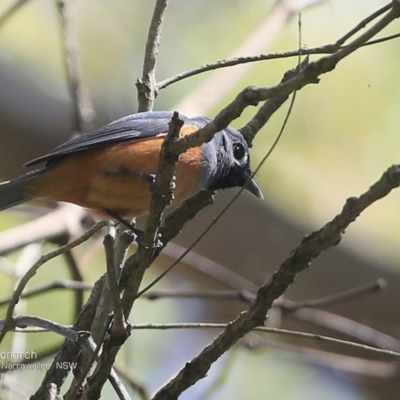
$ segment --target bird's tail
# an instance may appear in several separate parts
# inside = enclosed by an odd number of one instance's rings
[[[25,192],[25,187],[26,183],[37,175],[39,171],[33,171],[29,173],[18,178],[0,183],[0,211],[1,211],[19,204],[30,200],[30,198]]]

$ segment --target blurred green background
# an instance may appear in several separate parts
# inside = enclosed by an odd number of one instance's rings
[[[273,211],[301,227],[304,233],[317,229],[339,212],[346,198],[363,193],[389,165],[399,162],[400,90],[398,79],[400,52],[398,39],[361,49],[339,64],[335,70],[321,77],[320,84],[307,86],[297,94],[296,103],[281,141],[257,176],[268,205]],[[70,136],[72,109],[65,78],[59,17],[54,2],[49,0],[31,0],[0,27],[0,176],[2,180],[20,175],[24,162],[44,153]],[[135,82],[140,77],[144,46],[154,1],[99,0],[78,3],[79,37],[84,78],[92,98],[96,115],[93,126],[98,126],[137,110]],[[267,349],[249,352],[237,347],[212,369],[208,378],[183,395],[182,399],[258,399],[271,398],[292,399],[361,399],[378,398],[348,377],[321,367],[305,366],[305,361],[293,354],[283,354]],[[172,0],[167,12],[157,67],[158,80],[212,61],[228,57],[265,17],[274,2],[262,0],[204,0],[198,1]],[[168,332],[136,332],[123,354],[154,391],[216,334],[194,331]],[[396,191],[366,211],[346,233],[342,245],[362,259],[398,274],[400,214],[399,209],[400,193]],[[386,3],[378,0],[331,0],[306,10],[301,14],[301,40],[306,48],[332,43],[369,14]],[[142,301],[132,322],[180,322],[184,319],[207,320],[208,312],[203,303],[195,300],[176,301],[164,300],[152,304]],[[212,117],[246,85],[272,86],[278,82],[286,70],[296,65],[297,58],[256,63],[207,114]],[[26,312],[69,323],[72,312],[68,293],[50,293],[28,302]],[[171,109],[212,73],[207,73],[182,81],[160,92],[154,109],[161,110]],[[254,169],[268,150],[281,127],[287,109],[284,105],[258,135],[252,149],[252,161]],[[298,46],[298,19],[293,17],[262,52],[293,50]],[[98,252],[83,262],[83,272],[87,281],[94,281],[104,270],[99,238]],[[55,260],[41,270],[32,287],[55,279],[68,278],[62,267],[62,260]],[[28,335],[28,348],[43,348],[56,341],[53,334]],[[163,281],[161,287],[187,289],[196,287],[193,281],[181,279],[178,273]],[[9,212],[1,213],[0,229],[7,229],[28,216]],[[1,272],[0,288],[4,296],[11,291],[13,279]],[[249,108],[232,125],[242,127],[256,110]],[[82,246],[76,253],[81,257],[93,250],[93,244]],[[3,0],[0,4],[0,16],[15,1]],[[388,35],[399,31],[399,23],[393,23],[383,34]],[[160,272],[156,267],[145,278],[149,282]],[[6,263],[17,261],[14,253]],[[36,375],[29,375],[31,380],[34,388]]]

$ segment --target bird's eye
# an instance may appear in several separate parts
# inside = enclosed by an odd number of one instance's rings
[[[235,143],[233,147],[233,153],[234,157],[236,160],[240,160],[244,157],[246,153],[245,149],[243,145],[239,143]]]

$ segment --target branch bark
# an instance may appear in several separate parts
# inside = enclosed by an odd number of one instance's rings
[[[370,205],[388,194],[395,188],[400,186],[400,165],[396,165],[389,168],[375,184],[361,196],[349,198],[346,202],[340,214],[319,230],[312,233],[304,238],[289,258],[284,261],[268,282],[259,288],[256,298],[252,303],[248,310],[240,314],[238,318],[231,322],[219,336],[197,356],[187,363],[179,373],[153,397],[153,400],[171,399],[177,399],[180,394],[199,380],[205,377],[211,365],[242,337],[256,327],[264,325],[268,311],[271,307],[273,302],[281,296],[293,282],[297,274],[310,266],[311,261],[326,249],[339,244],[342,235],[347,227]]]

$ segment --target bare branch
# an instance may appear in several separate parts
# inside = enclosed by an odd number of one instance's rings
[[[125,319],[122,310],[121,300],[120,295],[120,291],[118,287],[118,283],[119,275],[116,270],[114,248],[115,242],[114,238],[111,234],[107,234],[104,238],[104,244],[106,255],[107,273],[107,277],[109,300],[111,297],[111,302],[113,314],[113,319],[112,330],[114,334],[119,335],[125,332]]]
[[[161,247],[154,252],[152,262],[159,255],[161,251],[168,242],[177,235],[178,235],[185,224],[196,215],[199,211],[212,202],[212,192],[204,190],[199,192],[195,195],[188,199],[167,216],[163,225],[160,230],[160,233],[163,239],[163,247]],[[179,263],[193,247],[193,243],[191,247],[182,254],[161,274],[150,284],[139,292],[138,291],[141,280],[137,281],[136,279],[130,278],[130,282],[137,282],[133,285],[135,290],[126,290],[125,295],[130,299],[127,303],[132,302],[152,287]],[[125,269],[124,269],[122,278],[126,280],[127,276],[137,262],[136,258],[129,259]],[[202,238],[198,238],[197,242]],[[124,280],[122,280],[123,286],[124,284]]]
[[[146,224],[145,230],[138,249],[137,257],[131,259],[132,263],[128,261],[125,265],[123,273],[126,277],[127,271],[131,271],[135,265],[135,277],[130,276],[123,298],[124,317],[128,318],[133,303],[137,296],[139,286],[146,268],[150,265],[154,258],[168,242],[168,232],[159,232],[159,228],[161,224],[161,219],[166,206],[168,205],[172,198],[172,194],[170,186],[178,159],[178,155],[170,156],[169,149],[172,144],[176,141],[183,123],[179,118],[177,113],[175,113],[171,121],[169,131],[163,143],[155,184],[155,192],[152,197],[150,207],[150,212]],[[125,280],[123,274],[122,282]],[[168,226],[168,223],[163,224]]]
[[[69,269],[71,277],[73,281],[83,283],[84,278],[82,274],[77,260],[74,255],[71,251],[64,252],[64,257],[66,261],[68,269]],[[83,291],[78,289],[79,290],[74,290],[75,298],[74,297],[75,303],[74,307],[75,313],[74,321],[77,318],[83,306],[84,302],[84,295]]]
[[[218,337],[197,356],[189,362],[185,366],[177,375],[154,396],[154,400],[160,400],[166,398],[176,398],[185,390],[204,377],[212,364],[245,334],[256,327],[264,324],[267,314],[273,302],[283,294],[299,272],[309,267],[311,261],[328,248],[338,244],[345,229],[369,206],[374,202],[387,195],[392,190],[400,185],[400,166],[391,166],[370,189],[359,197],[348,198],[341,213],[319,230],[305,237],[289,258],[284,262],[267,283],[260,287],[256,298],[248,310],[242,313],[234,320],[226,328]]]
[[[363,295],[368,294],[382,290],[386,288],[387,283],[384,279],[380,278],[370,283],[345,291],[317,299],[301,301],[302,302],[290,302],[285,300],[280,303],[280,307],[285,311],[291,312],[301,308],[307,308],[324,307],[329,306],[350,300]]]
[[[21,294],[20,299],[25,299],[39,295],[47,292],[48,291],[59,289],[66,289],[83,291],[86,290],[93,290],[93,284],[84,282],[76,281],[55,281],[48,284],[25,292]],[[0,300],[0,307],[10,303],[11,299],[10,297]]]
[[[54,359],[51,366],[47,372],[36,393],[31,398],[31,400],[42,400],[47,387],[51,384],[56,384],[57,388],[60,388],[64,382],[70,370],[57,368],[57,363],[62,362],[75,362],[80,350],[72,343],[67,339]],[[76,331],[87,331],[90,329],[104,285],[106,278],[104,274],[95,284],[93,289],[90,294],[89,298],[75,323],[72,328]]]
[[[295,316],[302,320],[314,323],[325,328],[331,329],[359,340],[372,345],[373,346],[385,349],[390,349],[399,352],[400,350],[400,340],[394,338],[365,325],[341,316],[322,310],[310,309],[306,308],[302,308],[294,312]]]
[[[62,336],[85,350],[90,354],[94,354],[96,346],[91,337],[89,332],[76,331],[46,319],[32,316],[19,316],[14,319],[15,327],[21,328],[25,328],[28,326],[34,326],[42,328],[45,331],[50,331]],[[115,371],[110,371],[110,380],[120,399],[130,400],[130,397],[120,381]],[[4,327],[5,320],[0,320],[0,328]],[[58,387],[54,385],[56,389]]]
[[[139,285],[141,281],[145,271],[154,259],[154,254],[157,247],[163,246],[159,242],[158,232],[163,212],[165,208],[170,202],[172,198],[171,183],[179,155],[171,156],[168,150],[170,143],[175,141],[179,137],[179,133],[183,123],[179,118],[176,112],[171,121],[169,131],[163,143],[160,155],[158,171],[155,182],[155,192],[152,197],[150,207],[150,212],[147,220],[145,229],[141,238],[137,254],[137,258],[138,262],[135,266],[135,273],[129,277],[128,285],[122,299],[122,306],[124,318],[128,319],[137,291],[138,286],[133,289],[130,285]],[[104,348],[99,361],[93,374],[86,388],[87,398],[98,398],[121,346],[126,340],[131,332],[129,326],[119,332],[113,332],[107,339],[104,344]]]
[[[40,257],[40,258],[27,272],[21,279],[13,293],[11,301],[7,309],[5,323],[1,331],[0,338],[0,343],[9,329],[12,329],[14,325],[13,318],[13,311],[20,298],[22,292],[28,282],[36,273],[41,266],[48,261],[88,240],[91,236],[106,225],[106,222],[102,221],[94,225],[91,229],[90,229],[78,238],[59,248]]]
[[[119,365],[115,365],[115,369],[118,374],[124,378],[124,379],[137,394],[141,400],[150,400],[150,394],[149,394],[145,384],[141,378],[130,368],[124,365],[124,366]]]
[[[24,224],[0,233],[0,255],[19,249],[24,246],[35,242],[44,241],[61,242],[66,239],[82,233],[82,220],[86,217],[86,212],[80,207],[67,203],[62,205],[55,210],[48,213],[34,220],[28,222]]]
[[[393,4],[393,2],[391,2],[386,5],[382,7],[364,19],[359,22],[356,26],[335,42],[335,46],[338,48],[341,46],[353,36],[361,30],[365,28],[367,24],[371,23],[373,20],[377,18],[384,13],[392,8]]]
[[[259,326],[252,329],[254,331],[287,335],[327,342],[360,349],[396,358],[400,358],[400,352],[378,348],[362,344],[334,338],[322,335],[277,328],[267,327],[261,327]],[[133,325],[133,329],[165,330],[174,329],[219,329],[224,330],[229,329],[230,324],[222,323],[167,323],[165,324],[137,324]],[[153,398],[157,400],[157,397]]]
[[[374,360],[333,353],[314,348],[295,345],[290,344],[288,341],[276,341],[265,338],[259,335],[253,335],[249,334],[238,342],[240,344],[252,349],[264,346],[270,350],[273,349],[280,351],[296,354],[314,364],[316,363],[326,367],[345,372],[360,375],[363,377],[386,378],[395,378],[399,372],[399,364],[395,361],[376,361]]]
[[[75,330],[46,319],[34,316],[22,315],[14,318],[14,327],[23,329],[32,326],[38,327],[45,331],[50,331],[55,333],[75,343],[82,345],[81,347],[90,353],[92,353],[94,344],[91,345],[87,335],[86,336],[85,340],[78,339],[78,335],[83,336],[83,332],[76,332]],[[7,321],[3,319],[4,320],[0,320],[0,328],[3,329]]]
[[[258,25],[249,33],[244,41],[233,52],[232,57],[242,56],[243,54],[252,55],[261,53],[278,35],[292,17],[302,10],[322,2],[319,0],[306,0],[302,1],[278,0],[269,9]],[[237,84],[249,69],[251,65],[247,63],[236,63],[235,65],[242,64],[234,69],[227,71],[216,71],[211,75],[189,94],[173,107],[178,111],[192,115],[205,115],[223,99]],[[208,70],[214,69],[217,64],[210,64],[200,72]],[[184,78],[173,80],[169,80],[168,85]],[[166,80],[159,85],[159,88],[165,87]],[[222,61],[223,67],[226,62]]]
[[[355,27],[345,34],[342,38],[338,39],[335,43],[327,44],[312,48],[302,48],[289,51],[266,54],[259,54],[252,56],[241,56],[225,59],[210,63],[205,64],[193,69],[183,72],[159,82],[157,86],[157,90],[161,90],[172,84],[196,75],[213,70],[257,62],[264,61],[296,57],[303,55],[311,55],[332,54],[345,47],[343,44],[368,24],[392,7],[391,2],[363,20]],[[399,37],[399,33],[388,37],[367,42],[360,47],[368,45],[375,44]],[[243,52],[238,53],[243,55]]]
[[[275,86],[271,87],[248,87],[238,94],[236,98],[226,107],[207,125],[193,134],[185,136],[174,144],[173,150],[179,154],[192,147],[196,147],[211,139],[215,133],[227,127],[234,119],[239,117],[245,108],[251,105],[256,106],[261,101],[265,101],[274,97],[281,97],[300,89],[306,85],[319,82],[318,76],[333,70],[340,61],[359,48],[394,20],[400,16],[400,6],[395,3],[389,12],[378,21],[369,29],[344,48],[331,55],[310,63],[294,77]]]
[[[258,286],[236,273],[224,266],[192,250],[187,252],[188,249],[173,242],[170,242],[167,247],[162,252],[173,259],[181,258],[183,253],[185,252],[184,262],[185,262],[191,267],[197,270],[238,291],[245,291],[249,293],[256,293]]]
[[[198,298],[207,299],[230,300],[240,300],[249,301],[240,291],[230,290],[196,290],[176,291],[154,290],[143,294],[143,298],[150,300],[158,300],[166,298]]]
[[[157,93],[155,73],[158,50],[160,43],[163,20],[164,20],[166,9],[168,4],[168,0],[157,0],[155,6],[149,29],[144,56],[142,79],[137,81],[136,85],[138,92],[138,111],[140,112],[152,110]]]
[[[80,133],[88,131],[94,128],[92,124],[95,113],[90,97],[88,88],[85,85],[83,80],[80,53],[79,49],[78,28],[78,19],[76,15],[76,0],[57,0],[57,5],[60,16],[63,38],[64,59],[67,79],[71,98],[73,105],[73,113],[74,129],[76,133]]]
[[[29,0],[15,0],[15,2],[8,7],[5,12],[1,15],[0,16],[0,29],[21,7],[28,3]]]

